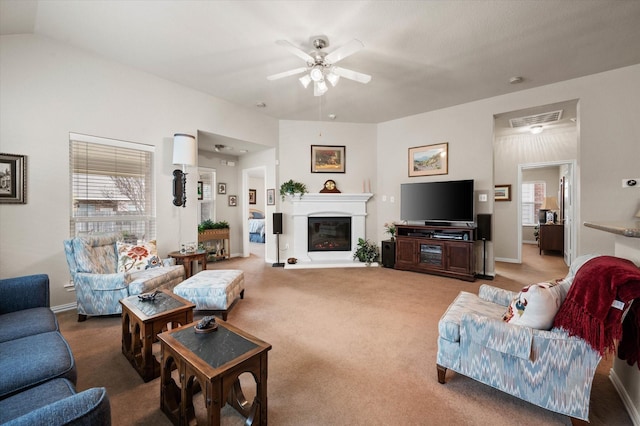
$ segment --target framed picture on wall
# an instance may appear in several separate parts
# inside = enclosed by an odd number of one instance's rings
[[[237,196],[235,195],[229,195],[228,198],[228,205],[231,206],[237,206]]]
[[[494,190],[494,200],[497,201],[511,201],[511,186],[510,184],[508,185],[495,185]]]
[[[249,189],[249,204],[256,204],[256,189]]]
[[[408,155],[408,173],[409,177],[427,176],[448,174],[448,143],[442,143],[440,144],[428,145],[409,148]]]
[[[218,183],[218,194],[226,194],[226,183]]]
[[[346,150],[345,146],[315,145],[311,145],[311,173],[345,173],[345,160]]]
[[[26,156],[1,153],[0,156],[0,203],[7,204],[26,204]]]
[[[198,200],[203,200],[203,181],[198,181],[197,192],[198,190]]]
[[[275,205],[275,189],[267,189],[266,194],[266,204],[269,205]]]

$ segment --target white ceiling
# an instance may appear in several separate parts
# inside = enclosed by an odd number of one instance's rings
[[[267,103],[261,112],[280,119],[305,120],[328,120],[327,114],[337,114],[336,122],[377,123],[445,107],[640,63],[640,0],[474,1],[155,1],[0,0],[0,35],[34,33],[49,37],[254,110],[258,102]],[[310,36],[325,34],[330,40],[329,52],[355,38],[364,42],[365,49],[339,62],[342,67],[370,74],[373,81],[365,85],[343,79],[323,97],[314,97],[311,88],[303,89],[295,76],[268,82],[266,76],[305,65],[301,60],[274,42],[282,38],[308,51]],[[523,76],[523,84],[508,84],[511,76]]]

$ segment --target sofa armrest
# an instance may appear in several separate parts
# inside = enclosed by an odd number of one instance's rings
[[[0,314],[8,313],[32,308],[43,307],[50,307],[49,278],[47,274],[38,274],[13,278],[9,278],[0,280]]]
[[[526,327],[507,323],[499,319],[491,318],[471,313],[466,313],[462,315],[460,327],[460,339],[461,345],[473,343],[494,350],[524,359],[530,359],[533,340],[533,329]]]
[[[564,353],[568,360],[580,359],[586,368],[595,369],[601,358],[598,352],[591,348],[587,342],[578,336],[571,336],[564,330],[556,328],[548,331],[507,323],[499,319],[491,318],[471,313],[464,313],[461,319],[460,330],[460,340],[462,345],[476,344],[503,353],[534,362],[542,358],[548,353]]]
[[[517,295],[515,292],[492,286],[486,284],[482,284],[479,289],[478,295],[481,299],[501,305],[507,307],[511,302]]]
[[[29,426],[38,424],[45,425],[96,426],[111,426],[111,421],[110,402],[105,388],[102,387],[98,388],[92,388],[41,407],[11,421],[11,425],[16,426]]]
[[[112,291],[125,289],[131,281],[131,277],[129,273],[98,274],[88,273],[76,273],[73,280],[76,287],[80,286],[88,289],[92,291]]]

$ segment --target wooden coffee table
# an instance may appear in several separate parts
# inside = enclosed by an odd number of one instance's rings
[[[136,295],[119,300],[122,306],[122,352],[146,382],[160,376],[160,365],[153,356],[152,349],[153,343],[157,341],[157,335],[163,331],[193,322],[193,310],[195,305],[189,301],[165,289],[158,293],[153,301],[143,301]]]
[[[218,330],[207,333],[196,333],[194,328],[197,322],[158,335],[162,348],[161,383],[161,409],[175,425],[189,425],[195,422],[195,411],[193,403],[193,396],[202,390],[206,407],[207,425],[220,426],[220,411],[227,402],[247,419],[245,425],[267,425],[267,352],[271,349],[271,345],[217,318]],[[248,402],[242,392],[239,376],[246,372],[251,373],[256,382],[256,395],[252,403]],[[172,376],[172,370],[177,370],[179,386]]]

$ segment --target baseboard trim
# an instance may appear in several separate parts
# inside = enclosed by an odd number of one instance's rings
[[[634,425],[635,426],[640,426],[640,414],[637,408],[631,399],[626,389],[621,382],[618,377],[614,369],[612,368],[609,375],[610,380],[614,386],[620,397]]]
[[[68,304],[51,307],[51,310],[55,313],[78,309],[77,308],[77,304],[78,303],[74,302],[72,303],[68,303]]]
[[[500,258],[496,257],[494,260],[498,262],[515,263],[521,263],[517,260],[519,259],[505,258]]]

